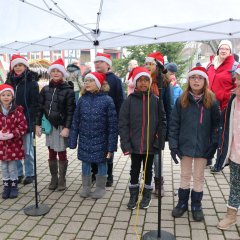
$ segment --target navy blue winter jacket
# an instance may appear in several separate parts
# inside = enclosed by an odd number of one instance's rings
[[[106,75],[106,80],[109,86],[110,86],[110,91],[109,89],[108,95],[112,98],[115,105],[116,110],[117,114],[118,117],[119,115],[120,109],[124,99],[124,95],[123,90],[122,83],[121,79],[117,77],[114,73],[110,72],[107,72]]]
[[[207,152],[210,146],[217,145],[218,141],[218,131],[220,120],[220,111],[218,102],[215,99],[212,106],[210,109],[205,108],[203,104],[203,98],[197,103],[191,94],[189,94],[189,98],[190,104],[188,107],[184,108],[181,107],[181,97],[178,98],[172,112],[169,129],[169,149],[178,149],[182,156],[186,156],[200,158],[207,158]]]
[[[118,133],[118,129],[117,116],[114,104],[112,98],[105,93],[104,92],[94,93],[87,92],[79,99],[74,115],[69,137],[69,146],[72,150],[77,147],[77,140],[78,142],[78,158],[82,161],[93,163],[98,163],[102,162],[107,161],[106,156],[108,152],[113,152],[117,150]]]

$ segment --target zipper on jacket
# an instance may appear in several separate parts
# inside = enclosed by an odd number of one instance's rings
[[[146,104],[146,98],[144,94],[143,95],[143,108],[142,123],[142,131],[141,138],[140,151],[141,155],[143,152],[144,138],[145,128],[145,124],[146,118],[145,120],[146,113],[145,115],[146,109],[145,105],[146,106],[145,102]]]
[[[51,111],[53,100],[54,95],[56,90],[56,88],[54,88],[54,90],[50,104],[49,111],[48,112],[48,116],[49,116]]]
[[[19,84],[17,84],[15,90],[14,98],[16,102],[16,99],[18,87]]]
[[[204,107],[202,105],[201,109],[200,120],[200,124],[202,124],[203,116]]]

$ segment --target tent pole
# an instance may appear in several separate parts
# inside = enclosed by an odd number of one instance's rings
[[[159,157],[158,172],[158,176],[160,179],[162,172],[162,148],[164,139],[162,137],[162,129],[163,131],[162,120],[163,116],[162,115],[161,109],[163,109],[163,103],[161,94],[162,92],[162,80],[163,82],[162,74],[163,66],[156,60],[155,60],[157,64],[157,70],[158,72],[157,77],[159,93],[158,110],[158,119],[159,123],[158,130],[158,147],[159,153],[158,151]],[[143,235],[142,240],[175,240],[175,238],[172,234],[165,231],[161,230],[161,210],[162,200],[161,196],[162,184],[159,184],[158,189],[158,228],[159,229],[150,231]]]
[[[38,198],[37,181],[37,172],[36,155],[36,139],[35,130],[34,128],[33,135],[33,140],[34,158],[34,171],[35,185],[34,183],[35,191],[35,205],[30,205],[32,206],[27,207],[24,209],[24,213],[29,216],[41,216],[47,214],[50,210],[50,208],[46,205],[43,204],[39,205]]]

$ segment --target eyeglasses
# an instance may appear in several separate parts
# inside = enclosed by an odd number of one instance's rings
[[[220,51],[230,51],[230,49],[228,48],[219,48]]]
[[[151,81],[147,78],[141,78],[136,81],[142,83],[144,82],[145,83]]]
[[[88,79],[84,79],[84,83],[90,83],[95,82],[95,80],[90,78],[86,78]]]
[[[189,79],[194,81],[199,80],[204,80],[205,78],[201,76],[197,76],[193,75],[194,76],[190,76]]]

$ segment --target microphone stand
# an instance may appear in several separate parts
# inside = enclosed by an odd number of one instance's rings
[[[34,128],[33,135],[33,141],[34,159],[34,166],[35,190],[35,205],[32,205],[28,207],[24,208],[24,213],[29,216],[41,216],[47,214],[50,210],[50,209],[47,205],[41,204],[43,205],[39,205],[38,198],[37,181],[37,172],[36,155],[36,139],[35,130]]]
[[[163,134],[163,129],[162,122],[163,118],[162,114],[161,109],[163,109],[163,103],[161,93],[162,95],[162,84],[163,80],[162,73],[164,69],[164,66],[162,65],[155,59],[155,60],[157,64],[157,79],[159,92],[158,111],[158,118],[159,122],[158,131],[158,147],[159,155],[158,174],[159,178],[161,177],[162,167],[162,151],[164,144],[165,138],[164,140],[162,136]],[[162,184],[159,184],[158,189],[158,229],[156,230],[152,230],[143,235],[142,240],[175,240],[175,238],[171,233],[161,230],[161,210],[162,200],[161,196]]]

